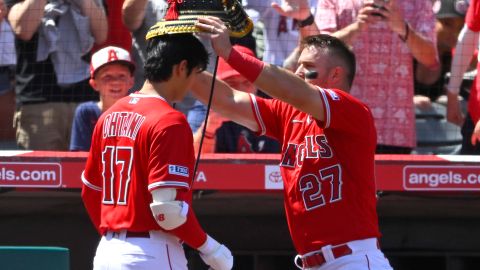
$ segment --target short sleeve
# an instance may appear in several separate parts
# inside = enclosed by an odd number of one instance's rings
[[[251,103],[252,109],[258,125],[259,126],[259,130],[256,135],[266,135],[276,139],[282,142],[283,136],[284,124],[285,120],[288,116],[288,112],[289,112],[287,104],[275,99],[266,99],[258,97],[252,94],[250,94]]]
[[[148,169],[149,173],[148,178],[148,189],[151,191],[157,188],[171,187],[176,188],[190,189],[192,184],[193,174],[194,154],[192,132],[186,121],[167,126],[161,129],[154,129],[152,139],[149,146],[150,149],[149,154]]]
[[[341,130],[347,134],[361,136],[365,135],[366,137],[370,136],[370,132],[363,132],[374,128],[374,123],[372,115],[368,107],[350,95],[339,90],[319,88],[320,89],[319,93],[324,104],[324,111],[325,119],[320,125],[325,129]]]

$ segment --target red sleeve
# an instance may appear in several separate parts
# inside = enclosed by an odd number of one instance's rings
[[[91,220],[94,226],[101,236],[104,232],[100,230],[101,216],[101,202],[102,192],[99,192],[91,189],[84,185],[82,188],[82,194],[81,194],[84,205]]]
[[[480,0],[471,0],[470,3],[465,20],[466,23],[469,29],[475,32],[480,32]]]
[[[250,93],[251,106],[257,123],[259,127],[258,135],[266,135],[274,138],[282,142],[283,136],[283,130],[282,117],[287,109],[281,101],[273,99],[266,99],[258,97]]]
[[[367,139],[371,139],[372,133],[375,134],[374,122],[373,117],[368,107],[347,93],[340,90],[319,88],[319,93],[324,104],[324,111],[325,119],[320,125],[325,129],[339,130],[353,137]]]
[[[94,134],[92,140],[92,146],[88,156],[85,169],[81,177],[82,183],[83,183],[81,196],[85,207],[96,229],[102,234],[99,228],[101,219],[101,207],[102,191],[103,187],[102,183],[101,164],[102,166],[101,153],[98,152],[101,148],[98,138],[102,138],[97,129],[97,127],[102,125],[97,125],[94,130]]]
[[[206,239],[206,234],[200,225],[195,214],[191,203],[192,199],[191,183],[193,182],[193,168],[194,164],[193,139],[192,132],[183,116],[173,114],[173,118],[162,119],[162,123],[169,123],[165,126],[160,124],[155,127],[153,139],[150,143],[149,168],[149,184],[148,189],[151,191],[157,188],[173,187],[177,189],[177,200],[185,201],[189,203],[190,207],[188,214],[186,223],[170,232],[182,240],[191,247],[196,249],[202,245]]]
[[[187,215],[187,221],[181,226],[169,232],[181,239],[187,244],[191,247],[197,249],[205,242],[206,238],[206,234],[200,225],[196,216],[193,208],[190,203],[190,208]],[[191,192],[185,191],[177,190],[177,195],[176,200],[191,201]]]
[[[179,119],[177,123],[161,128],[155,127],[153,138],[150,142],[150,150],[148,166],[149,175],[148,176],[148,189],[151,191],[157,188],[171,187],[179,189],[190,189],[193,177],[194,156],[192,131],[188,126],[186,119]]]

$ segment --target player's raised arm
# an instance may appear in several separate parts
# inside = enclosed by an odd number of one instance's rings
[[[212,45],[218,55],[227,61],[233,67],[263,91],[271,96],[284,101],[313,116],[320,121],[324,121],[324,116],[323,103],[316,87],[306,81],[302,78],[308,70],[308,67],[316,65],[312,62],[299,63],[301,66],[297,72],[298,76],[291,72],[273,65],[269,65],[253,57],[241,53],[233,49],[230,43],[229,38],[228,30],[222,21],[214,17],[199,18],[197,26],[206,32],[211,32],[207,35],[212,39]],[[307,53],[308,52],[314,55],[315,51],[306,49]],[[319,73],[321,71],[314,70],[310,70]]]
[[[236,90],[232,88],[227,84],[221,80],[217,79],[215,83],[215,88],[212,103],[213,110],[234,121],[248,128],[253,131],[258,131],[258,125],[254,117],[251,104],[250,98],[248,93]],[[207,104],[209,99],[213,75],[205,71],[198,76],[195,84],[193,84],[191,91],[197,98],[205,104]]]

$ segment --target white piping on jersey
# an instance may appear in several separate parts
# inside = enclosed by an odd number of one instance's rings
[[[148,190],[152,190],[159,187],[171,186],[175,186],[182,187],[189,189],[190,187],[187,183],[183,182],[175,181],[159,181],[161,182],[156,182],[148,185]]]
[[[101,191],[103,190],[102,187],[99,187],[90,183],[85,177],[84,174],[85,171],[83,171],[81,177],[83,184],[88,187],[92,189],[97,191]]]
[[[261,130],[260,135],[265,135],[266,131],[266,128],[260,113],[258,105],[256,99],[255,95],[251,94],[250,95],[251,99],[254,106],[254,110],[258,120],[260,127]]]
[[[158,98],[168,103],[168,101],[164,98],[162,96],[143,94],[139,94],[132,93],[132,94],[128,95],[132,97],[145,98]]]
[[[325,93],[325,89],[318,87],[319,89],[324,102],[325,112],[326,112],[325,119],[325,127],[323,128],[328,128],[330,125],[331,118],[330,109],[329,103]]]

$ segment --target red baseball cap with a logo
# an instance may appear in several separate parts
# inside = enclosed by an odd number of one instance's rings
[[[90,67],[90,74],[92,79],[95,74],[101,68],[108,64],[115,63],[122,63],[126,65],[130,70],[132,74],[135,70],[135,65],[132,60],[129,52],[122,48],[112,46],[108,46],[99,50],[92,55]]]

